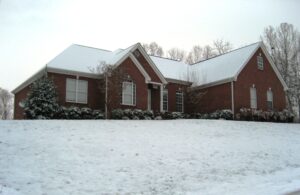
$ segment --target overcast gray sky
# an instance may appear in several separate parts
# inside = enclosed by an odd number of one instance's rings
[[[277,26],[284,21],[292,24],[300,30],[300,1],[296,0],[202,0],[153,0],[149,1],[135,0],[41,0],[0,0],[0,87],[12,90],[18,85],[33,74],[72,43],[86,45],[111,50],[119,48],[125,48],[137,42],[147,42],[155,41],[161,45],[165,50],[175,46],[189,51],[194,44],[211,44],[213,40],[222,38],[231,42],[235,48],[254,42],[257,42],[265,27],[269,25]]]

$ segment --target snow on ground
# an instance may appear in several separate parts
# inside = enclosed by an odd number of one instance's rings
[[[218,120],[175,120],[173,121],[0,121],[0,195],[29,195],[41,194],[45,195],[82,194],[215,194],[282,194],[300,189],[300,124],[284,124],[224,121]]]

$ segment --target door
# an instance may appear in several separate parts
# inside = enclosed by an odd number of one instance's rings
[[[148,89],[148,110],[151,110],[151,89]]]

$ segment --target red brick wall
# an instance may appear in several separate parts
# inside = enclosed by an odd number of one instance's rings
[[[54,83],[57,88],[58,98],[58,103],[63,106],[70,106],[72,105],[82,107],[88,107],[92,109],[100,109],[104,112],[104,95],[99,88],[99,80],[97,79],[88,78],[84,77],[79,77],[79,79],[88,81],[88,102],[87,104],[83,104],[69,103],[65,101],[66,95],[66,79],[69,78],[76,78],[76,76],[60,74],[52,73],[48,73],[48,77],[52,79]],[[25,99],[26,98],[29,91],[29,86],[28,86],[23,89],[17,93],[15,95],[15,103],[14,110],[15,108],[14,117],[16,119],[22,119],[24,118],[23,113],[23,109],[19,106],[19,102]]]
[[[193,103],[188,103],[188,112],[191,113],[198,113],[196,112],[205,113],[210,113],[215,111],[219,109],[231,109],[231,85],[230,83],[227,83],[215,86],[214,86],[200,90],[197,92],[205,94],[200,98],[198,105],[191,104]]]
[[[148,62],[141,53],[139,56],[136,56],[135,54],[135,56],[139,62],[143,67],[148,74],[151,78],[151,81],[160,83],[162,82],[159,78],[158,76]]]
[[[237,82],[234,83],[235,111],[236,113],[242,107],[246,107],[250,108],[250,87],[254,84],[256,88],[257,98],[257,105],[258,109],[267,110],[267,90],[271,87],[273,94],[273,104],[275,110],[283,110],[286,106],[285,93],[282,85],[271,66],[269,62],[264,54],[260,48],[250,60],[243,70],[242,70],[237,79]],[[261,53],[264,60],[264,69],[260,71],[257,67],[257,56]]]

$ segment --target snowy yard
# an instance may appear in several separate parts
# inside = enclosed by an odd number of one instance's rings
[[[178,120],[174,121],[0,121],[0,195],[26,195],[105,194],[247,194],[283,194],[300,189],[300,124],[285,124],[221,121],[214,120]]]

